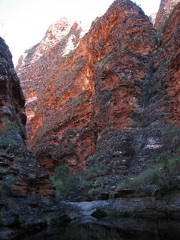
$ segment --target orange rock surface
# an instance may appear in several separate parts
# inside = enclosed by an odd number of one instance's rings
[[[155,65],[159,70],[158,75],[159,79],[164,85],[166,94],[164,99],[165,107],[164,107],[169,115],[167,116],[167,120],[180,126],[180,70],[179,66],[180,56],[180,40],[179,25],[180,7],[180,3],[176,5],[176,6],[168,19],[161,38],[161,45],[159,50],[155,59]]]
[[[158,13],[157,13],[155,21],[155,27],[157,28],[161,28],[164,24],[168,18],[173,9],[176,4],[180,2],[180,0],[161,0],[161,1]]]
[[[58,35],[64,34],[63,40],[58,40],[52,47],[48,40],[44,49],[43,45],[48,35],[38,45],[27,51],[25,56],[21,58],[17,67],[17,72],[27,95],[27,113],[29,121],[29,144],[36,155],[40,165],[47,169],[50,174],[54,174],[55,168],[61,164],[65,164],[75,171],[81,171],[87,168],[86,160],[93,155],[102,156],[97,159],[103,159],[105,165],[113,172],[126,174],[129,169],[133,168],[135,173],[140,171],[140,166],[144,167],[147,163],[147,155],[163,146],[160,136],[164,119],[177,124],[179,123],[179,112],[178,103],[179,99],[178,70],[177,64],[178,56],[178,6],[172,15],[160,41],[157,33],[149,19],[138,6],[128,0],[116,0],[104,15],[94,21],[88,33],[81,40],[79,27],[76,23],[66,31],[57,23],[54,39]],[[76,36],[74,42],[76,42],[74,51],[64,53],[72,33]],[[167,95],[172,96],[168,107],[163,104]],[[40,51],[44,51],[41,58],[37,57]],[[116,160],[117,153],[122,155]],[[65,41],[64,45],[60,44]]]
[[[156,50],[156,43],[155,30],[140,8],[128,1],[115,1],[104,16],[98,19],[93,23],[89,32],[84,36],[75,50],[66,55],[57,56],[59,51],[59,41],[54,48],[57,51],[53,52],[50,44],[43,52],[43,59],[50,55],[54,55],[55,60],[44,72],[40,70],[44,67],[44,61],[33,60],[40,50],[35,50],[32,60],[29,56],[33,49],[28,51],[26,57],[20,60],[17,69],[18,74],[22,82],[27,81],[33,88],[33,94],[28,93],[27,102],[29,98],[37,98],[35,107],[27,107],[27,112],[32,119],[29,117],[31,129],[29,135],[29,143],[39,160],[40,164],[51,172],[54,172],[55,167],[62,163],[65,163],[75,170],[83,169],[85,159],[96,151],[96,142],[102,132],[107,128],[111,128],[119,130],[124,129],[131,129],[133,121],[130,115],[138,106],[137,96],[138,90],[135,84],[136,81],[142,81],[145,76],[147,66],[146,61],[142,62],[141,58],[145,59]],[[32,85],[36,82],[40,82],[38,87]],[[57,31],[62,32],[61,28],[57,25]],[[26,92],[27,85],[23,83],[23,87]],[[41,48],[44,40],[37,46]],[[28,66],[21,63],[28,62]],[[67,32],[66,39],[69,39]]]

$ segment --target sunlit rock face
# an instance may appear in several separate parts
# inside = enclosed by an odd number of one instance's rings
[[[41,91],[43,87],[46,83],[43,76],[51,69],[57,66],[57,62],[72,51],[76,48],[79,43],[79,41],[84,33],[83,33],[82,29],[78,23],[70,24],[66,18],[62,18],[57,22],[49,27],[42,41],[29,50],[25,51],[25,52],[20,58],[17,67],[17,72],[21,79],[21,84],[23,88],[26,99],[26,110],[27,118],[28,122],[34,117],[36,109],[36,104],[38,100],[38,91],[42,92]]]
[[[58,47],[61,40],[55,44],[55,51],[51,48],[51,44],[47,42],[47,48],[41,60],[37,57],[41,49],[40,45],[37,54],[35,48],[28,50],[29,53],[33,50],[34,61],[28,54],[18,66],[17,71],[27,95],[27,100],[32,104],[26,106],[30,114],[28,126],[29,136],[29,144],[36,155],[39,164],[47,170],[50,174],[54,174],[56,167],[62,164],[66,164],[76,172],[95,166],[95,171],[98,172],[96,177],[102,177],[111,176],[112,182],[117,180],[117,183],[126,176],[138,173],[153,162],[151,155],[166,150],[169,143],[164,135],[168,123],[173,123],[177,126],[179,122],[178,101],[179,97],[178,72],[177,64],[179,43],[177,23],[178,19],[178,6],[171,16],[160,40],[159,35],[148,18],[138,6],[128,0],[116,0],[104,15],[94,21],[88,33],[79,41],[80,35],[79,31],[77,37],[79,43],[75,50],[70,52],[66,52],[68,44]],[[66,32],[64,38],[69,42],[70,34]],[[32,96],[28,89],[28,85],[32,86]],[[53,59],[45,61],[47,68],[42,59]],[[171,148],[177,147],[174,142]],[[73,29],[78,29],[76,25]],[[28,62],[27,66],[23,62]]]
[[[4,40],[0,37],[0,180],[1,194],[3,194],[3,189],[7,189],[14,195],[25,195],[28,193],[36,193],[42,195],[50,195],[53,193],[53,189],[50,183],[48,178],[48,174],[38,165],[31,152],[27,149],[25,141],[26,137],[26,133],[25,128],[26,121],[25,108],[24,110],[25,100],[20,86],[20,82],[15,72],[14,67],[12,61],[12,57],[7,45]]]
[[[150,18],[150,20],[153,24],[154,26],[155,22],[157,13],[152,13],[154,14],[151,14],[149,18]]]
[[[59,57],[58,50],[54,51],[49,46],[49,51],[45,52],[44,58],[50,55],[57,59],[43,71],[39,70],[39,59],[35,62],[27,55],[23,61],[29,63],[28,67],[20,60],[17,69],[18,74],[22,82],[27,80],[27,83],[22,85],[26,92],[28,84],[42,82],[33,88],[35,93],[33,96],[27,95],[27,102],[30,97],[37,97],[38,101],[36,105],[33,109],[32,118],[30,122],[31,129],[29,133],[29,143],[39,159],[40,164],[53,173],[56,166],[65,163],[75,170],[79,170],[85,168],[84,161],[98,149],[102,148],[106,141],[106,135],[110,139],[112,134],[117,135],[119,131],[130,131],[133,125],[133,120],[130,114],[139,107],[137,96],[139,91],[135,83],[143,81],[147,72],[149,57],[156,49],[157,42],[154,29],[148,18],[144,14],[141,9],[130,1],[115,1],[104,16],[98,19],[93,23],[89,32],[84,36],[76,50],[64,56],[64,49],[60,48],[62,53]],[[104,150],[110,151],[110,145],[107,145]],[[125,160],[121,169],[126,169]],[[32,48],[29,52],[35,49],[34,56],[37,56],[36,49]],[[38,52],[40,51],[42,42],[40,43]],[[37,75],[40,79],[37,82]],[[127,142],[132,141],[127,138]],[[29,107],[27,111],[32,110]],[[128,147],[131,148],[131,142]],[[31,75],[35,72],[35,76]],[[69,39],[68,36],[64,39]]]
[[[161,28],[169,16],[173,9],[176,4],[180,2],[180,0],[161,0],[161,1],[158,13],[157,13],[155,21],[155,27],[157,28]]]
[[[179,78],[180,74],[179,64],[180,54],[180,34],[179,27],[180,7],[180,3],[177,4],[166,23],[166,24],[161,37],[161,44],[159,49],[157,52],[155,59],[155,67],[157,71],[155,75],[159,82],[163,83],[166,94],[163,99],[164,106],[162,108],[166,110],[169,114],[166,116],[166,120],[176,125],[180,126],[180,82]]]

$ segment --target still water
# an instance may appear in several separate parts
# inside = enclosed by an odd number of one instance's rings
[[[115,219],[98,221],[92,218],[90,219],[82,219],[78,221],[73,222],[64,228],[60,227],[56,227],[47,231],[39,233],[34,235],[24,236],[18,239],[29,240],[90,240],[180,240],[180,222],[164,220],[159,221],[148,221],[133,219]]]

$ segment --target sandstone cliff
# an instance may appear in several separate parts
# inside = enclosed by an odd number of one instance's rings
[[[14,67],[12,61],[12,57],[7,45],[1,37],[0,40],[0,82],[1,86],[0,91],[0,179],[1,187],[7,188],[11,191],[13,195],[25,195],[28,193],[36,193],[44,195],[52,195],[53,189],[48,178],[48,174],[44,172],[36,162],[31,152],[27,150],[26,143],[25,144],[26,136],[26,132],[25,128],[26,120],[25,109],[24,111],[25,100],[21,89],[19,80],[14,70]]]
[[[24,240],[24,232],[33,232],[51,225],[51,221],[54,227],[55,221],[58,226],[65,220],[66,222],[69,217],[65,216],[62,204],[55,200],[54,188],[51,183],[47,172],[42,169],[37,162],[31,151],[28,150],[26,144],[26,132],[25,128],[26,120],[26,115],[24,111],[25,100],[20,86],[20,82],[14,70],[11,54],[4,40],[0,37],[0,239],[20,239],[20,235]],[[53,214],[58,212],[58,216]]]
[[[59,21],[51,25],[47,31],[42,41],[34,46],[32,49],[26,51],[20,58],[17,67],[19,73],[20,71],[21,81],[21,85],[23,89],[26,99],[26,108],[27,120],[28,122],[34,117],[36,109],[37,101],[39,101],[39,95],[44,95],[41,92],[43,88],[47,88],[50,83],[46,83],[46,79],[43,77],[50,71],[55,70],[57,66],[59,61],[61,62],[64,57],[76,48],[79,43],[79,41],[84,33],[81,27],[77,22],[70,24],[66,18],[61,18]],[[53,73],[51,77],[53,79]]]
[[[161,0],[161,1],[158,13],[157,13],[155,21],[155,27],[160,29],[168,18],[173,9],[176,4],[180,2],[179,0]]]
[[[106,128],[125,129],[132,126],[132,120],[129,115],[138,105],[136,95],[138,91],[133,81],[141,81],[144,77],[146,70],[146,61],[142,64],[140,58],[148,59],[148,55],[156,49],[157,41],[155,35],[155,31],[148,19],[138,7],[134,5],[129,1],[116,1],[102,18],[96,20],[93,24],[90,30],[82,40],[76,50],[60,60],[57,65],[50,69],[43,76],[46,86],[41,88],[41,95],[38,100],[37,111],[31,123],[32,127],[30,140],[30,144],[36,152],[42,164],[48,168],[58,165],[60,163],[68,163],[68,165],[77,169],[83,168],[84,160],[95,151],[96,142],[100,135]],[[18,66],[17,69],[20,79],[24,79],[22,76],[23,68],[26,73],[26,79],[30,78],[29,73],[24,66]],[[46,162],[53,159],[54,163]]]
[[[36,100],[36,104],[27,106],[27,111],[29,115],[29,144],[36,155],[39,164],[51,174],[54,174],[56,167],[63,164],[67,165],[75,172],[91,169],[94,188],[102,187],[105,191],[116,186],[118,182],[130,176],[140,173],[144,169],[151,165],[154,161],[153,155],[169,151],[173,153],[177,151],[179,145],[178,126],[180,121],[179,110],[178,54],[179,48],[178,25],[179,5],[177,5],[166,24],[161,39],[148,18],[139,7],[128,0],[116,0],[102,17],[95,20],[89,31],[80,41],[76,49],[66,55],[54,53],[59,51],[64,52],[62,48],[56,43],[56,51],[52,52],[51,45],[47,44],[44,56],[52,55],[54,60],[52,65],[47,62],[49,70],[42,72],[43,61],[36,58],[40,50],[36,51],[36,47],[27,51],[26,56],[20,60],[17,70],[19,78],[23,81],[28,81],[33,88],[33,94],[26,96]],[[33,86],[37,81],[37,75],[41,78],[40,85]],[[65,39],[69,38],[69,33],[65,33]],[[57,32],[63,30],[57,26]],[[25,91],[27,85],[23,84]],[[171,128],[175,129],[172,134]]]
[[[165,105],[164,107],[169,115],[166,117],[168,121],[174,123],[178,126],[180,126],[180,83],[179,79],[180,73],[179,65],[180,43],[179,21],[180,13],[180,3],[175,6],[173,11],[167,21],[164,27],[160,41],[160,45],[158,50],[154,59],[154,64],[156,71],[155,75],[154,75],[157,79],[159,83],[162,82],[162,90],[165,91],[163,100]]]
[[[63,18],[55,24],[51,25],[42,41],[23,55],[20,59],[17,69],[27,99],[26,108],[28,119],[28,127],[29,143],[37,158],[26,148],[26,115],[24,111],[25,101],[20,85],[20,81],[16,74],[12,63],[11,54],[4,40],[0,37],[0,191],[0,228],[0,238],[7,238],[9,232],[14,239],[18,227],[29,232],[62,222],[65,209],[73,206],[57,201],[54,197],[54,190],[49,179],[49,175],[54,175],[57,167],[62,166],[52,180],[62,196],[68,197],[80,200],[95,199],[120,198],[115,204],[113,212],[122,216],[141,216],[180,217],[179,210],[180,139],[179,82],[179,18],[180,4],[176,5],[166,22],[161,35],[154,29],[152,24],[140,8],[128,0],[116,0],[102,17],[95,20],[85,37],[78,23],[71,25]],[[14,227],[13,231],[8,232],[4,227]],[[104,214],[111,209],[104,209]],[[63,175],[65,181],[60,183]]]

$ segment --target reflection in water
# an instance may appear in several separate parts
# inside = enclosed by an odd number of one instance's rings
[[[58,228],[49,230],[49,232],[42,233],[35,236],[27,237],[23,236],[23,240],[42,240],[40,239],[47,240],[180,240],[180,223],[175,222],[171,221],[149,221],[130,219],[118,219],[109,221],[96,221],[92,219],[91,220],[71,223],[67,228],[63,230]]]
[[[78,225],[71,226],[64,234],[63,238],[59,238],[65,240],[131,240],[129,239],[136,240],[152,240],[179,239],[177,232],[178,230],[175,225],[173,229],[171,223],[169,227],[166,223],[163,227],[160,223],[161,226],[154,224],[144,224],[143,222],[139,222],[139,226],[135,224],[134,224],[133,220],[131,223],[128,221],[121,223],[117,221],[112,224],[106,223],[104,221],[104,225],[100,225],[96,223],[85,223]]]

